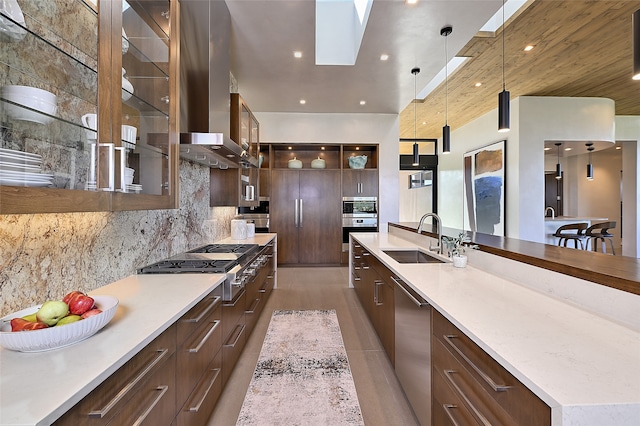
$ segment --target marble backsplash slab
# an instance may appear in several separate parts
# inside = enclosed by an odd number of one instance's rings
[[[180,197],[178,209],[139,211],[22,215],[0,215],[0,316],[51,299],[61,299],[66,292],[74,290],[89,291],[132,274],[140,267],[230,235],[230,220],[236,215],[236,209],[232,207],[209,208],[209,168],[181,160],[180,167]]]

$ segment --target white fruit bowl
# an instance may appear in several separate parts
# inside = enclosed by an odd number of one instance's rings
[[[52,93],[45,90],[27,86],[22,86],[8,85],[2,87],[2,98],[23,106],[5,103],[5,107],[8,115],[14,119],[34,122],[42,124],[47,124],[53,121],[53,117],[47,115],[55,115],[57,111],[57,97]]]
[[[11,330],[10,320],[37,312],[41,305],[33,306],[10,314],[0,319],[0,346],[10,350],[25,352],[40,352],[59,348],[79,342],[91,336],[108,324],[115,314],[119,302],[117,298],[112,296],[90,296],[94,298],[96,307],[104,311],[97,315],[65,325],[43,329],[13,332]]]

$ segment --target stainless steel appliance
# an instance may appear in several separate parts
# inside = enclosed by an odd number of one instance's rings
[[[345,252],[349,250],[349,232],[378,232],[377,197],[343,197],[342,201],[343,207],[342,228],[343,232],[342,245],[342,251]]]
[[[249,223],[255,223],[255,233],[269,233],[269,213],[242,213],[244,214],[239,214],[236,218],[245,220]]]
[[[258,244],[210,244],[198,248],[146,266],[137,270],[138,274],[179,273],[213,273],[226,274],[226,278],[223,284],[223,301],[229,301],[234,300],[236,296],[244,290],[246,282],[254,276],[258,268],[267,261],[266,255],[262,254]]]
[[[426,300],[419,295],[398,277],[392,276],[391,278],[395,283],[394,295],[395,303],[395,366],[396,374],[420,424],[425,425],[431,425],[431,346],[430,342],[431,326],[431,307]]]

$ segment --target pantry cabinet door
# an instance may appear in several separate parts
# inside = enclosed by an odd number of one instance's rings
[[[299,233],[299,264],[339,264],[341,259],[342,231],[340,176],[340,170],[302,170],[300,174],[300,199],[302,200]]]
[[[278,234],[278,262],[283,264],[298,263],[298,231],[296,215],[296,205],[300,197],[299,192],[299,172],[292,170],[272,170],[272,184],[270,202],[270,231]]]

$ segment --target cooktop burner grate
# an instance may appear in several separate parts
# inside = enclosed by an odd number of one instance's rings
[[[228,253],[245,254],[250,252],[258,248],[258,244],[211,244],[189,251],[189,253]]]
[[[186,273],[190,272],[203,273],[225,273],[232,269],[237,263],[235,260],[164,260],[141,268],[140,272],[145,273]]]

